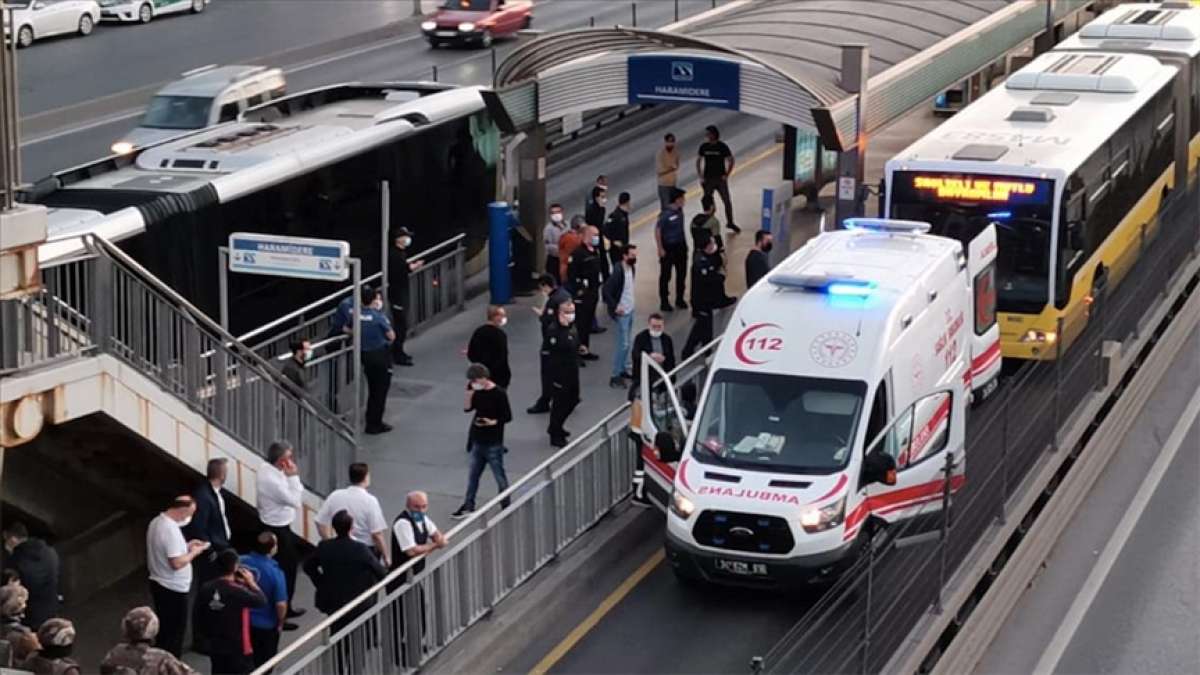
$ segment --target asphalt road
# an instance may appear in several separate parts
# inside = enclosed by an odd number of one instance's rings
[[[133,125],[151,91],[137,91],[174,78],[185,70],[210,63],[262,62],[284,67],[290,92],[346,81],[384,81],[434,79],[433,66],[437,66],[437,80],[462,84],[490,84],[492,60],[490,52],[430,48],[411,21],[403,22],[412,8],[409,0],[219,0],[202,14],[165,16],[145,26],[103,26],[87,39],[51,40],[21,52],[21,105],[26,129],[22,149],[23,177],[27,182],[105,156],[110,145]],[[534,28],[549,31],[587,26],[593,19],[599,25],[631,22],[631,3],[620,0],[543,0],[536,5]],[[674,2],[642,0],[638,5],[639,26],[664,26],[674,21]],[[680,0],[678,13],[684,18],[712,8],[712,0]],[[96,99],[117,100],[133,91],[129,104],[97,115]],[[293,63],[285,60],[297,47],[336,43],[336,51],[304,50],[304,59]],[[501,61],[524,37],[497,42],[496,59]],[[375,42],[348,46],[346,41],[365,31],[375,31]],[[380,37],[377,29],[397,20],[394,37]],[[53,129],[42,129],[29,120],[55,117]],[[120,67],[103,66],[104,76],[79,64],[116,64]]]

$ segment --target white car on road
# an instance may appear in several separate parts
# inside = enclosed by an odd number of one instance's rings
[[[86,36],[90,34],[101,17],[100,7],[95,0],[30,0],[26,2],[3,3],[3,7],[6,12],[11,12],[11,21],[5,21],[5,42],[11,41],[12,26],[16,27],[17,45],[22,48],[30,46],[35,40],[56,35],[75,33]]]
[[[200,13],[204,10],[211,0],[99,0],[103,20],[125,22],[148,23],[159,15],[182,12]]]

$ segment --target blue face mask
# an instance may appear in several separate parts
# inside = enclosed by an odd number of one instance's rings
[[[600,237],[596,236],[595,236],[591,238],[591,245],[596,246],[598,246],[600,242]]]
[[[415,523],[422,523],[425,517],[425,513],[418,511],[410,511],[410,516]]]

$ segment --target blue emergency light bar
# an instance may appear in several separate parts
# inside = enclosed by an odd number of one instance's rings
[[[865,297],[870,295],[876,286],[874,282],[847,275],[838,275],[826,273],[774,273],[767,279],[770,283],[781,288],[794,289],[826,293],[831,296],[848,297]]]
[[[1012,211],[997,211],[986,214],[988,219],[995,220],[1004,220],[1008,219],[1012,217]]]
[[[844,221],[844,228],[848,230],[866,230],[887,233],[926,233],[931,229],[931,225],[926,222],[907,220],[876,218],[849,218]]]

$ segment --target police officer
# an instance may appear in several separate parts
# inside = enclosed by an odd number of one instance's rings
[[[631,209],[631,195],[627,192],[621,192],[618,198],[618,206],[610,213],[605,225],[605,236],[609,242],[609,256],[613,269],[619,271],[623,248],[629,244],[630,228],[629,214]]]
[[[692,307],[694,322],[683,349],[682,356],[685,360],[698,348],[702,347],[713,340],[714,322],[714,312],[737,301],[725,294],[725,277],[716,242],[709,232],[701,230],[698,235],[692,270]]]
[[[392,344],[392,357],[395,364],[405,366],[414,366],[412,357],[405,352],[404,347],[408,327],[407,313],[410,294],[409,289],[409,274],[422,266],[421,261],[409,262],[408,252],[412,242],[412,234],[406,227],[400,227],[393,236],[394,247],[389,251],[389,288],[385,291],[391,307],[392,319],[396,337]]]
[[[567,290],[556,283],[556,278],[550,274],[543,274],[539,279],[539,288],[547,298],[542,309],[532,308],[539,316],[543,341],[539,349],[541,384],[541,395],[533,405],[525,410],[529,414],[550,413],[553,390],[549,360],[549,353],[546,340],[548,333],[558,324],[557,311],[562,304],[572,299]]]
[[[391,379],[391,344],[396,337],[390,321],[383,311],[383,299],[379,290],[364,286],[361,292],[362,312],[360,317],[362,361],[363,372],[367,382],[368,396],[366,407],[366,434],[379,434],[392,430],[391,426],[383,422],[383,415]]]
[[[595,360],[599,357],[590,351],[590,337],[592,333],[604,274],[605,255],[600,243],[600,234],[598,228],[589,225],[585,228],[583,244],[571,254],[568,272],[571,287],[574,291],[574,301],[579,313],[579,320],[577,324],[578,340],[581,346],[580,357],[585,360]]]
[[[684,299],[686,283],[687,263],[687,245],[684,230],[683,208],[686,197],[685,191],[673,187],[669,205],[661,211],[656,224],[655,237],[660,266],[659,279],[660,310],[667,312],[675,310],[669,302],[669,288],[673,270],[676,277],[676,305],[681,309],[687,309],[688,305]]]
[[[578,338],[575,326],[576,320],[576,304],[569,300],[558,306],[557,321],[546,334],[543,349],[547,354],[552,392],[551,412],[548,430],[551,446],[565,447],[569,432],[562,425],[579,402],[580,384],[579,373]]]

